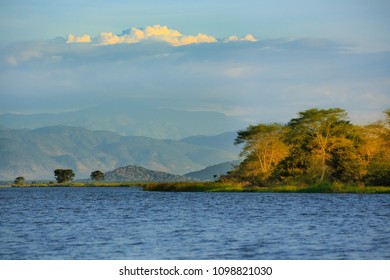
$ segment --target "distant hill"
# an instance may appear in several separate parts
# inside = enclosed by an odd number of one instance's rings
[[[109,172],[105,173],[105,181],[112,181],[119,182],[123,181],[134,182],[172,182],[189,181],[193,181],[194,179],[183,176],[175,175],[164,172],[155,171],[151,170],[138,166],[128,165],[130,166],[121,167]]]
[[[37,179],[53,179],[53,170],[59,168],[72,168],[76,174],[76,179],[88,178],[92,171],[97,170],[104,172],[123,166],[132,165],[138,165],[149,169],[176,174],[183,174],[204,168],[210,165],[237,159],[237,154],[229,150],[217,149],[210,146],[192,144],[174,140],[159,140],[145,137],[129,136],[122,136],[116,133],[108,131],[92,131],[84,128],[65,126],[53,126],[30,130],[26,129],[20,130],[0,130],[0,180],[12,180],[19,176],[24,176],[26,180]]]
[[[241,145],[236,146],[235,144],[234,146],[234,141],[237,136],[237,132],[226,132],[221,134],[213,136],[202,136],[204,135],[196,136],[191,136],[180,140],[181,142],[194,145],[198,145],[229,151],[239,154],[241,150]]]
[[[127,101],[122,103],[114,102],[75,111],[56,114],[4,114],[0,115],[0,126],[16,129],[20,129],[24,128],[33,129],[50,126],[62,125],[66,125],[86,128],[92,130],[103,130],[115,132],[121,135],[128,136],[143,136],[158,139],[180,139],[194,135],[213,135],[244,128],[245,124],[236,118],[230,117],[218,112],[197,112],[155,107],[144,103]]]
[[[203,169],[199,171],[191,172],[184,175],[184,176],[197,179],[203,181],[212,181],[221,176],[221,175],[225,175],[227,172],[232,170],[234,165],[238,165],[240,161],[232,161],[230,162],[226,162],[210,166]]]

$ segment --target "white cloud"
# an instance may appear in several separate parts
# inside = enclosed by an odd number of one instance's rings
[[[144,34],[145,32],[146,37],[179,37],[183,36],[181,33],[176,30],[172,30],[167,27],[168,26],[155,25],[153,26],[149,26],[144,29]],[[138,31],[142,31],[140,30],[138,29]]]
[[[67,43],[89,43],[91,42],[91,38],[90,35],[85,34],[81,36],[76,36],[72,34],[69,34],[68,36]]]
[[[125,38],[116,35],[111,32],[105,32],[101,33],[98,39],[98,45],[109,45],[123,43],[125,42]]]
[[[214,43],[218,41],[213,37],[205,34],[199,33],[198,35],[194,36],[185,36],[174,38],[167,38],[167,40],[166,41],[170,43],[174,46],[179,46],[192,44],[205,43]]]
[[[72,34],[68,35],[67,43],[95,43],[95,45],[111,45],[124,43],[131,44],[147,40],[152,40],[162,42],[166,42],[173,46],[179,46],[204,43],[213,43],[218,42],[217,38],[207,34],[199,33],[196,35],[185,35],[176,30],[171,29],[167,26],[158,25],[147,26],[143,28],[131,28],[124,31],[121,34],[117,35],[112,32],[103,32],[92,41],[90,35],[85,34],[81,36],[76,36]],[[224,42],[241,41],[256,42],[257,40],[253,35],[249,34],[244,37],[231,36]]]
[[[225,41],[227,42],[231,42],[244,41],[256,42],[258,41],[253,35],[249,34],[244,37],[232,36],[228,37]]]
[[[142,29],[137,28],[133,28],[126,30],[120,35],[115,35],[111,32],[107,32],[101,33],[97,40],[97,45],[110,45],[115,44],[126,43],[130,44],[140,42],[146,40],[153,40],[157,41],[166,42],[174,46],[180,46],[192,44],[217,42],[217,39],[212,36],[200,33],[196,36],[190,35],[182,35],[178,30],[169,29],[167,26],[155,25],[153,26],[148,26]]]

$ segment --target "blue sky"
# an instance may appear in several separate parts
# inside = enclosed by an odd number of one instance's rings
[[[348,110],[353,120],[367,122],[381,117],[381,112],[390,106],[390,43],[389,22],[390,2],[385,0],[299,0],[295,1],[277,0],[208,1],[204,0],[133,1],[71,0],[66,1],[32,0],[0,0],[0,100],[0,113],[14,112],[21,113],[70,110],[113,99],[123,100],[142,99],[161,105],[192,110],[212,110],[226,113],[251,122],[270,121],[288,121],[296,112],[312,107],[341,107]]]
[[[127,27],[139,27],[157,24],[167,25],[188,34],[203,32],[219,37],[225,37],[233,34],[240,35],[251,33],[262,38],[297,37],[311,37],[324,38],[349,42],[363,48],[389,49],[390,36],[386,29],[389,25],[390,2],[386,0],[298,0],[294,1],[282,0],[244,0],[240,1],[218,0],[214,1],[204,0],[193,1],[181,0],[168,0],[164,1],[150,0],[139,1],[125,0],[104,1],[100,0],[70,0],[66,1],[34,0],[2,0],[0,10],[2,42],[8,42],[14,40],[21,40],[48,39],[59,36],[65,36],[69,33],[81,33],[98,34],[105,31],[120,32]]]

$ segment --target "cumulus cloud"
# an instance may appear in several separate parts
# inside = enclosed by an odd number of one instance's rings
[[[81,36],[76,36],[72,34],[69,34],[68,36],[67,43],[89,43],[91,42],[91,38],[90,35],[85,34]]]
[[[181,46],[193,44],[208,43],[213,43],[218,42],[217,38],[207,34],[199,33],[196,35],[185,35],[176,30],[171,29],[167,26],[158,25],[148,26],[141,28],[131,28],[124,31],[120,34],[115,34],[111,32],[102,32],[98,37],[91,40],[90,36],[85,34],[82,36],[76,36],[72,34],[69,34],[67,43],[95,43],[95,45],[108,45],[121,44],[125,43],[130,44],[136,43],[147,40],[153,41],[164,42],[168,43],[173,46]],[[226,41],[244,41],[255,42],[258,40],[252,35],[250,34],[244,37],[231,36]]]
[[[97,44],[100,45],[109,45],[123,43],[127,42],[125,37],[116,35],[111,32],[104,32],[100,34]],[[136,42],[138,41],[134,41],[134,43]],[[126,43],[131,43],[129,42],[128,42]]]
[[[109,45],[123,43],[128,43],[128,44],[140,42],[146,40],[153,40],[157,41],[166,42],[174,46],[181,46],[190,44],[207,43],[217,42],[215,37],[200,33],[196,36],[190,35],[182,35],[178,30],[171,29],[166,26],[155,25],[153,26],[148,26],[142,29],[138,28],[133,28],[126,30],[120,35],[116,35],[111,32],[107,32],[101,33],[97,40],[97,45]]]
[[[231,42],[244,41],[256,42],[258,41],[253,35],[249,34],[244,37],[232,36],[231,36],[226,39],[227,42]]]

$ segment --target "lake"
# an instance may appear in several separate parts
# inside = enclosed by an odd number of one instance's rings
[[[140,188],[118,187],[49,187],[43,188],[0,188],[0,259],[194,259],[272,259],[276,260],[301,259],[390,259],[390,195],[269,193],[182,193],[144,192]]]

